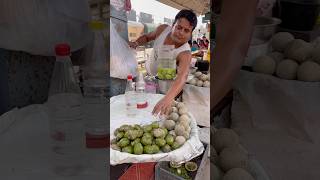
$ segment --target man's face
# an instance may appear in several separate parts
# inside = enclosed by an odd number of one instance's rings
[[[177,20],[173,27],[173,28],[172,32],[171,37],[175,42],[182,43],[187,43],[190,38],[192,34],[192,29],[193,27],[186,18],[181,18]]]

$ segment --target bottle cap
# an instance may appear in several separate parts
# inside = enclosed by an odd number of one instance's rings
[[[62,44],[57,44],[55,47],[55,51],[56,55],[61,56],[69,56],[70,54],[70,48],[69,44],[65,43],[60,43]]]
[[[90,22],[89,25],[91,29],[96,30],[102,30],[106,28],[106,24],[105,23],[101,21],[94,20]]]

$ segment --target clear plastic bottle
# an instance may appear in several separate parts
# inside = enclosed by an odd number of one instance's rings
[[[146,108],[148,104],[147,101],[147,99],[145,89],[146,84],[144,80],[144,77],[142,72],[139,73],[139,78],[137,83],[136,84],[137,101],[137,108],[139,109]]]
[[[107,75],[106,50],[104,37],[105,25],[102,21],[94,21],[90,22],[90,28],[91,28],[93,37],[91,45],[88,47],[86,61],[82,67],[83,71],[83,84],[84,106],[86,130],[87,139],[91,137],[96,137],[96,140],[100,139],[103,140],[105,139],[108,133],[108,124],[106,120],[108,117],[106,109],[108,109],[107,94]]]
[[[136,104],[136,96],[135,89],[133,81],[133,79],[132,75],[129,74],[127,77],[127,82],[125,92],[125,98],[126,110],[127,116],[132,117],[132,116],[136,116],[137,111]]]
[[[76,175],[83,171],[85,167],[85,160],[83,155],[85,148],[85,140],[82,113],[82,97],[79,86],[76,81],[75,78],[70,57],[70,48],[68,44],[59,44],[55,46],[56,56],[56,60],[50,86],[48,102],[47,102],[50,121],[50,135],[52,143],[52,162],[54,173],[64,176],[69,176]]]
[[[106,84],[107,62],[107,55],[105,43],[105,37],[104,33],[106,32],[106,24],[101,21],[91,21],[89,25],[91,30],[92,30],[92,40],[87,49],[86,50],[86,59],[83,66],[82,65],[84,80],[90,79],[95,81],[95,84],[100,84],[104,85]]]

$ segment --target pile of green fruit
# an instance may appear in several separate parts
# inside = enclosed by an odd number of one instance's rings
[[[159,79],[164,80],[171,80],[175,78],[176,74],[176,69],[172,68],[158,68],[157,75]]]
[[[157,121],[143,126],[137,124],[133,125],[123,125],[115,130],[114,133],[115,138],[111,140],[111,148],[118,151],[125,152],[138,155],[143,154],[155,154],[161,152],[166,153],[179,148],[190,138],[191,129],[190,124],[190,118],[188,114],[188,110],[183,102],[178,102],[174,101],[170,110],[170,114],[165,120],[161,122],[161,126]]]
[[[144,154],[155,154],[161,151],[166,153],[171,151],[177,149],[183,145],[186,141],[184,137],[176,136],[168,133],[168,129],[164,127],[160,127],[159,122],[154,122],[147,125],[141,126],[136,124],[134,125],[123,125],[114,131],[115,138],[111,142],[111,148],[119,151],[137,155]]]

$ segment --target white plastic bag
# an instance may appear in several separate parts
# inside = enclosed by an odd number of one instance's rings
[[[90,38],[90,30],[88,26],[88,23],[90,19],[90,12],[87,0],[22,0],[24,1],[16,0],[0,0],[0,48],[12,50],[23,51],[33,54],[40,55],[54,55],[54,47],[56,43],[66,42],[70,44],[72,52],[86,46]]]
[[[110,19],[110,76],[116,78],[122,79],[126,79],[128,74],[132,74],[134,77],[137,76],[137,68],[138,64],[135,55],[134,50],[130,49],[127,43],[124,39],[122,39],[115,29],[114,24],[113,24]]]

